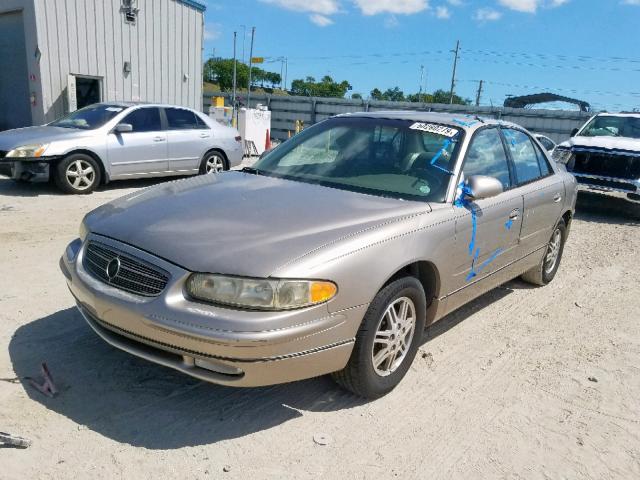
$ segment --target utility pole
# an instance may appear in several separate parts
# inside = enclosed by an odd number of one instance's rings
[[[420,66],[421,71],[420,78],[419,90],[418,97],[418,103],[422,102],[421,101],[423,88],[424,68],[424,64]]]
[[[240,26],[243,30],[242,52],[242,57],[241,61],[244,65],[245,61],[245,50],[246,30],[246,25],[240,25]]]
[[[237,67],[236,50],[237,36],[237,32],[234,31],[233,36],[233,86],[232,103],[234,115],[235,115],[236,105],[237,78]]]
[[[481,80],[480,79],[476,97],[476,106],[479,106],[482,93],[483,85],[483,80]]]
[[[251,45],[250,49],[249,70],[248,88],[247,103],[247,108],[251,108],[250,105],[251,94],[252,72],[252,65],[253,51],[255,32],[255,27],[252,27]]]
[[[288,64],[288,57],[285,57],[285,65],[284,84],[284,90],[287,91],[287,82]]]
[[[451,52],[455,54],[453,68],[451,85],[450,94],[450,104],[453,104],[454,91],[456,74],[457,64],[459,53],[460,41],[459,43],[459,39],[456,44],[456,49],[451,51]]]

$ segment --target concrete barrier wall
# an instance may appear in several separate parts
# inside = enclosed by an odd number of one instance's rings
[[[519,109],[499,107],[483,107],[456,105],[345,99],[267,95],[251,95],[251,107],[261,104],[267,105],[272,112],[272,138],[286,139],[289,132],[294,132],[296,120],[301,120],[308,126],[335,115],[349,112],[395,110],[429,111],[434,112],[448,112],[477,115],[490,118],[500,119],[518,124],[533,132],[545,135],[557,142],[565,141],[569,136],[572,130],[584,124],[591,114],[577,111]],[[230,105],[230,95],[226,93],[218,95],[204,94],[203,110],[207,112],[212,103],[212,96],[224,96]]]

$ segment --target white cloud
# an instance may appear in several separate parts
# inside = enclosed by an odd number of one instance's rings
[[[448,19],[451,17],[451,13],[447,7],[445,6],[437,6],[435,10],[435,16],[440,19]]]
[[[489,8],[480,8],[474,13],[473,17],[476,21],[484,23],[484,22],[495,21],[499,20],[502,16],[502,13],[496,10]]]
[[[429,8],[429,4],[428,0],[352,0],[364,15],[374,15],[382,13],[403,14],[412,14],[420,12]]]
[[[332,19],[326,16],[319,14],[313,14],[309,16],[309,18],[313,23],[321,27],[324,27],[330,25],[334,23]]]
[[[623,0],[623,2],[622,3],[626,5],[631,5],[640,6],[640,0]]]
[[[204,40],[216,40],[221,36],[222,32],[222,25],[219,23],[209,23],[205,25],[204,34],[203,36]]]
[[[559,7],[568,3],[571,0],[499,0],[500,4],[509,9],[521,12],[530,13],[535,13],[540,7],[551,8]],[[638,0],[628,0],[631,1],[640,1]]]
[[[337,13],[340,9],[338,0],[261,0],[262,2],[275,5],[290,10],[300,12],[307,12],[326,16]]]

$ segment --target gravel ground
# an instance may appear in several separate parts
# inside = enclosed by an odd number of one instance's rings
[[[154,183],[149,181],[116,182],[89,196],[63,196],[47,185],[24,185],[0,178],[0,430],[32,439],[30,449],[0,448],[1,479],[79,478],[321,478],[419,478],[640,479],[640,295],[638,268],[640,264],[640,210],[620,201],[582,194],[560,272],[550,286],[536,289],[517,280],[493,291],[438,323],[425,333],[425,341],[407,377],[395,391],[378,401],[366,402],[345,393],[325,378],[266,388],[239,390],[207,384],[120,352],[101,341],[79,317],[57,266],[66,244],[76,236],[80,220],[87,211],[107,201]],[[47,362],[61,393],[49,399],[33,389],[23,377],[38,376],[41,361]]]

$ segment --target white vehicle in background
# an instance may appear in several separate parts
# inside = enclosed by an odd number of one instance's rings
[[[548,137],[544,135],[540,134],[534,134],[534,136],[540,143],[545,149],[546,151],[551,152],[557,147],[556,143]]]
[[[616,114],[602,113],[593,117],[581,128],[574,131],[571,139],[557,146],[553,155],[555,160],[566,165],[567,170],[577,178],[579,188],[599,192],[614,194],[636,202],[640,201],[640,113],[624,113]]]
[[[51,177],[60,189],[67,193],[85,194],[110,181],[122,179],[215,173],[241,164],[243,154],[242,142],[237,130],[220,124],[202,113],[187,108],[165,105],[110,102],[91,105],[46,125],[11,130],[0,133],[0,164],[10,163],[12,179],[29,181],[48,181]]]

